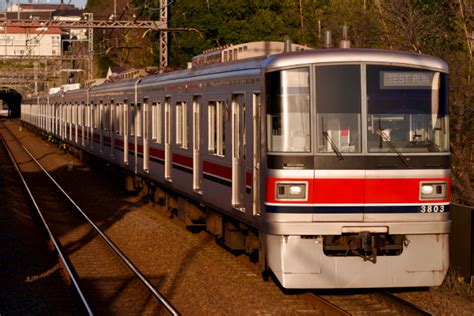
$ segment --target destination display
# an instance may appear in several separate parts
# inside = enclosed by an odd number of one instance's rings
[[[434,73],[425,71],[415,72],[389,71],[381,71],[381,89],[431,89],[433,80]]]

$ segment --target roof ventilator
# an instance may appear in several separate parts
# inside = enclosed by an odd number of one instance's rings
[[[344,25],[342,28],[342,38],[339,42],[339,48],[343,49],[347,49],[351,48],[351,42],[348,38],[348,29],[347,25]]]

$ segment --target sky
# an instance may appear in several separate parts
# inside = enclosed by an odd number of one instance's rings
[[[66,4],[72,4],[81,9],[82,8],[86,6],[87,0],[64,0],[62,1]],[[24,0],[0,0],[0,10],[5,10],[7,4],[12,3],[17,3],[18,1],[21,3],[30,3],[30,1]],[[60,3],[60,0],[32,0],[32,3],[48,3],[53,4]]]

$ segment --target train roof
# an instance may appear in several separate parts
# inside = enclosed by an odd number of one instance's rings
[[[146,88],[146,86],[158,83],[169,83],[185,80],[199,80],[204,76],[212,76],[214,79],[220,76],[225,76],[232,72],[236,75],[257,74],[261,71],[271,71],[275,69],[294,67],[299,65],[318,64],[363,63],[370,63],[394,65],[404,65],[412,67],[416,67],[425,68],[448,73],[448,64],[444,61],[438,58],[432,56],[408,52],[388,50],[370,49],[331,49],[305,50],[294,52],[276,54],[268,56],[262,56],[214,64],[203,67],[185,69],[151,76],[140,79],[132,79],[124,81],[107,83],[89,88],[66,92],[69,95],[80,94],[89,90],[90,93],[98,92],[115,91],[130,89],[139,81],[139,88]],[[61,96],[60,92],[50,97]]]
[[[307,50],[295,52],[277,54],[265,57],[260,57],[210,65],[204,68],[194,68],[167,73],[152,76],[144,78],[140,81],[140,86],[150,83],[165,82],[186,78],[199,77],[203,75],[216,75],[220,73],[235,72],[239,72],[244,73],[249,70],[254,69],[262,69],[271,70],[275,68],[285,68],[299,65],[312,64],[351,63],[369,63],[403,65],[433,69],[437,71],[448,72],[448,64],[444,61],[436,57],[420,54],[408,52],[388,50],[368,49],[321,49],[319,50]]]
[[[270,70],[274,68],[282,68],[299,65],[310,64],[352,63],[377,63],[386,64],[405,65],[413,67],[417,67],[429,68],[437,71],[448,72],[448,64],[444,61],[436,57],[420,54],[408,52],[390,50],[368,49],[352,49],[326,49],[306,51],[291,53],[285,53],[277,55],[269,56],[264,63],[264,67]]]

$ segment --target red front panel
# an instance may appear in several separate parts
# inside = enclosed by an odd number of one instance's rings
[[[391,204],[436,203],[449,202],[450,198],[450,178],[417,178],[385,179],[307,179],[285,178],[279,178],[267,177],[266,203],[301,204]],[[308,200],[303,202],[301,201],[294,202],[286,200],[284,201],[279,201],[275,199],[276,182],[304,182],[308,183]],[[446,199],[440,200],[420,200],[420,182],[444,182],[448,183],[448,194]]]

